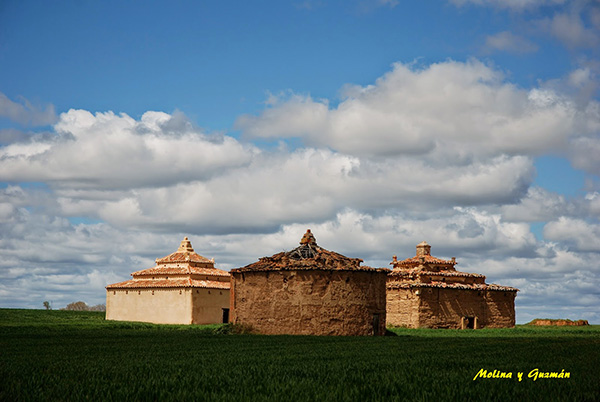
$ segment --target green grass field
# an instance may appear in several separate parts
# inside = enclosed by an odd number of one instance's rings
[[[104,313],[84,312],[0,309],[0,401],[87,400],[256,400],[260,401],[283,400],[424,400],[497,401],[600,400],[600,326],[557,328],[518,326],[512,329],[463,331],[393,329],[396,336],[376,337],[338,337],[226,335],[223,326],[171,326],[104,321]],[[570,378],[530,379],[527,374],[535,368],[544,372],[570,372]],[[512,374],[513,378],[473,379],[480,369],[497,370]],[[522,382],[517,379],[517,372],[523,372]]]

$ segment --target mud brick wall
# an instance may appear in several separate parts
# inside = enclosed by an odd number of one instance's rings
[[[387,290],[387,307],[386,318],[388,326],[392,326],[414,328],[418,327],[419,323],[419,297],[414,292],[409,289],[398,289],[391,288]]]
[[[450,328],[461,329],[461,318],[466,316],[471,317],[478,317],[478,327],[484,327],[486,323],[485,311],[486,311],[484,293],[472,290],[454,289],[426,288],[420,289],[419,323],[419,327],[438,328]]]
[[[432,328],[444,328],[461,329],[463,317],[477,317],[477,328],[494,328],[513,327],[515,323],[515,314],[514,301],[516,292],[434,288],[428,287],[401,289],[388,288],[387,293],[387,315],[388,325],[415,328],[421,327]]]
[[[516,296],[516,292],[495,291],[487,290],[486,303],[487,327],[494,328],[515,327],[515,312],[514,301]]]
[[[232,322],[248,326],[259,333],[268,334],[341,335],[381,335],[385,334],[386,318],[386,273],[373,271],[331,270],[281,270],[277,271],[232,272],[232,287],[231,300]]]

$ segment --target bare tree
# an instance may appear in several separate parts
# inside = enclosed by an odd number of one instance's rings
[[[88,305],[84,302],[83,301],[79,301],[77,302],[71,303],[66,306],[65,310],[78,311],[88,311],[89,309]]]
[[[89,311],[102,311],[100,312],[106,311],[106,308],[105,304],[100,304],[93,306],[89,307]]]
[[[45,301],[44,300],[43,305],[46,310],[50,310],[52,309],[51,305],[49,301]]]

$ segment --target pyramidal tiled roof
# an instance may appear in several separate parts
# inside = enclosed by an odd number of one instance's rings
[[[454,268],[457,259],[445,260],[431,256],[431,246],[425,242],[421,242],[417,247],[417,251],[416,256],[400,261],[394,255],[391,264],[394,268],[388,275],[388,283],[386,285],[388,289],[411,288],[420,288],[424,287],[435,288],[506,291],[516,292],[519,289],[511,287],[485,283],[486,275],[458,271]]]
[[[453,257],[451,260],[444,260],[431,255],[431,247],[427,242],[423,241],[416,246],[417,250],[416,256],[400,261],[398,261],[396,256],[393,256],[393,260],[390,264],[394,268],[409,269],[418,267],[425,264],[428,266],[444,269],[445,268],[452,270],[455,264],[456,266],[456,261]]]
[[[214,264],[214,259],[209,259],[202,256],[196,253],[193,248],[189,240],[186,236],[181,243],[177,251],[165,257],[156,259],[156,262],[158,265],[170,263],[175,263],[179,262],[184,263],[190,262],[195,263],[201,263]]]
[[[141,276],[148,276],[164,274],[179,275],[189,274],[208,275],[229,276],[229,272],[218,269],[214,267],[214,259],[208,259],[196,253],[193,248],[189,240],[186,236],[181,243],[177,251],[165,257],[156,259],[156,265],[155,267],[134,272],[132,276],[136,277]]]
[[[364,261],[359,258],[350,258],[335,252],[324,249],[318,245],[312,233],[309,228],[300,241],[300,246],[288,252],[282,252],[269,257],[262,257],[256,262],[241,268],[232,269],[231,272],[266,271],[291,270],[343,270],[366,271],[390,271],[386,269],[374,268],[359,265]]]
[[[214,259],[208,259],[196,253],[193,248],[189,239],[185,237],[176,252],[162,258],[156,259],[156,266],[151,268],[138,271],[131,273],[134,279],[109,285],[108,284],[107,289],[115,289],[120,288],[124,289],[147,288],[169,288],[192,287],[223,289],[229,289],[229,281],[220,281],[213,277],[230,277],[229,272],[214,267]]]

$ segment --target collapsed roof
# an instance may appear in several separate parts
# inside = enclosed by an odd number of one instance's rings
[[[262,257],[256,262],[241,268],[232,269],[231,273],[241,272],[264,271],[297,270],[323,270],[368,271],[388,271],[390,270],[379,268],[373,268],[366,266],[360,266],[363,260],[359,258],[350,258],[335,252],[324,249],[318,245],[312,233],[309,228],[300,241],[300,246],[290,251],[278,253],[270,257]]]

